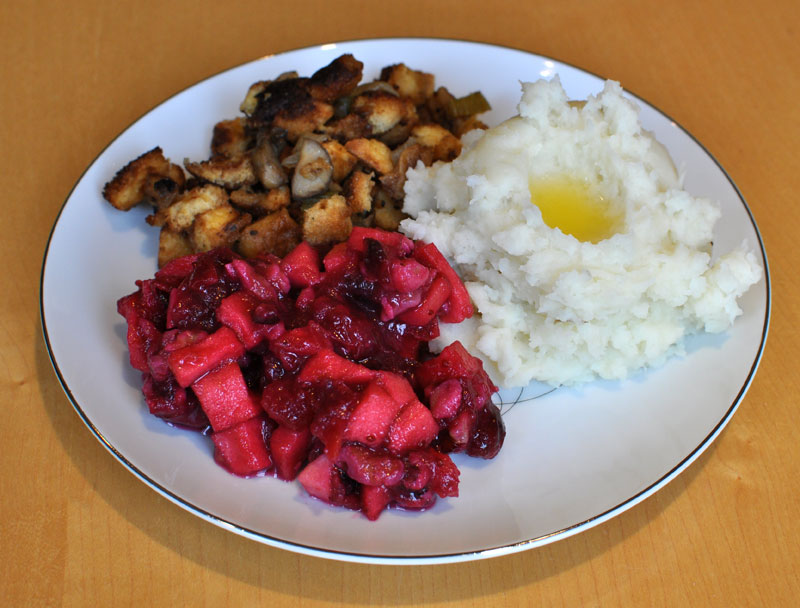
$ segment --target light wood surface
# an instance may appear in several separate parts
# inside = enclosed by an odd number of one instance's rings
[[[800,95],[800,7],[795,0],[767,1],[580,2],[462,1],[227,3],[77,0],[69,2],[7,0],[0,5],[0,176],[2,213],[0,327],[0,545],[0,604],[8,606],[223,606],[395,605],[400,606],[792,606],[800,595],[800,432],[798,368],[798,266]],[[770,336],[760,369],[736,416],[715,444],[665,489],[615,519],[569,539],[515,555],[465,564],[399,567],[356,565],[302,556],[261,545],[215,527],[169,503],[128,473],[94,438],[75,413],[52,371],[39,325],[38,294],[42,257],[49,232],[63,201],[82,172],[109,141],[136,118],[173,93],[219,71],[266,54],[338,40],[409,35],[480,40],[542,53],[619,81],[687,127],[728,170],[750,204],[767,246],[774,289]]]

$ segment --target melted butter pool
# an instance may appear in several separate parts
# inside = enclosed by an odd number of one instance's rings
[[[551,228],[557,228],[581,241],[595,243],[609,238],[621,230],[623,221],[623,215],[619,207],[598,192],[597,188],[583,180],[567,176],[551,176],[542,178],[532,178],[529,183],[531,202],[539,208],[544,222]]]

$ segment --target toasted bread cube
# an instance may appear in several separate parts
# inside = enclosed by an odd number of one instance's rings
[[[188,229],[192,224],[196,216],[211,209],[228,204],[228,196],[226,190],[211,184],[207,184],[192,189],[182,194],[175,203],[165,210],[166,218],[166,224],[171,231],[178,232]]]
[[[232,204],[247,211],[253,215],[260,216],[271,213],[285,207],[288,207],[291,202],[291,196],[288,186],[279,186],[281,187],[271,189],[266,192],[254,192],[248,188],[243,188],[235,190],[230,194],[230,200]]]
[[[258,104],[258,97],[266,88],[270,81],[259,81],[252,84],[249,88],[244,99],[240,105],[240,109],[245,115],[250,116],[255,112]]]
[[[303,112],[294,111],[278,112],[273,119],[272,125],[285,129],[287,134],[286,137],[288,141],[293,142],[297,141],[302,135],[313,132],[323,126],[334,114],[333,106],[327,103],[317,100],[311,100],[310,103],[302,104]]]
[[[335,140],[328,140],[320,143],[329,156],[333,165],[333,174],[332,178],[334,182],[342,182],[351,172],[359,160],[352,154],[339,142]]]
[[[212,156],[218,157],[237,158],[245,155],[251,143],[250,138],[246,132],[245,128],[246,120],[240,117],[234,119],[221,121],[214,126],[211,144],[211,148]]]
[[[456,158],[461,153],[461,144],[460,140],[444,127],[436,124],[416,125],[412,130],[412,136],[422,145],[433,149],[433,160],[448,162]]]
[[[303,211],[302,230],[303,239],[313,245],[321,245],[331,243],[340,242],[346,239],[352,230],[351,211],[345,198],[338,193],[318,201]]]
[[[433,95],[435,83],[434,75],[432,74],[410,69],[405,64],[397,64],[383,68],[381,72],[380,79],[390,84],[403,97],[408,98],[416,105],[422,104],[427,99]]]
[[[365,117],[352,113],[350,113],[339,119],[333,120],[326,124],[320,127],[320,131],[326,134],[330,137],[340,141],[346,141],[354,139],[366,137],[370,135],[370,127]]]
[[[158,267],[161,268],[171,260],[188,255],[194,252],[191,242],[186,234],[182,232],[176,232],[165,226],[161,229],[159,237],[158,260]]]
[[[331,102],[352,92],[360,82],[362,75],[363,63],[355,59],[352,54],[345,54],[335,59],[331,63],[315,72],[309,80],[309,91],[313,98],[326,102]]]
[[[231,206],[227,204],[207,211],[197,216],[194,221],[189,232],[189,237],[195,251],[208,251],[217,247],[230,246],[238,239],[243,229],[251,223],[252,217],[246,213],[241,213]]]
[[[398,230],[400,222],[407,217],[397,206],[386,193],[386,192],[379,188],[376,193],[373,199],[374,217],[374,225],[385,230],[394,231]]]
[[[393,164],[391,156],[391,151],[385,144],[378,140],[374,139],[359,138],[348,141],[345,145],[346,149],[366,165],[381,174],[385,174],[391,172],[393,168]]]
[[[359,214],[365,214],[370,212],[372,208],[372,192],[374,184],[372,179],[372,175],[361,171],[354,171],[344,186],[344,194],[348,204],[352,213]]]
[[[237,251],[245,257],[254,257],[260,254],[269,253],[282,257],[294,248],[300,241],[301,231],[299,226],[290,216],[287,209],[283,208],[260,219],[247,226],[242,232],[237,243]]]
[[[200,162],[184,161],[184,166],[191,174],[200,179],[223,187],[230,190],[256,184],[258,180],[249,156],[244,156],[234,158],[220,157],[213,157],[205,161]]]
[[[175,182],[179,188],[183,187],[185,180],[184,173],[180,167],[169,162],[164,156],[161,147],[156,147],[133,160],[118,171],[112,180],[105,184],[103,191],[103,196],[111,205],[120,210],[127,211],[141,202],[146,202],[150,200],[147,190],[155,181],[166,178]]]
[[[369,125],[371,134],[378,135],[385,133],[400,123],[415,117],[416,113],[413,103],[409,100],[401,98],[388,92],[378,90],[376,91],[369,91],[358,96],[352,102],[351,111],[365,117]]]

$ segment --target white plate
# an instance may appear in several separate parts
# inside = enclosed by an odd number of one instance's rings
[[[299,486],[270,478],[243,480],[228,474],[213,462],[211,441],[197,433],[175,429],[148,414],[141,395],[139,374],[128,366],[124,320],[116,313],[115,300],[135,289],[134,280],[151,276],[156,269],[157,231],[145,223],[146,210],[118,212],[101,199],[102,186],[126,162],[158,144],[174,160],[206,158],[213,123],[239,115],[238,106],[250,83],[293,69],[307,76],[343,53],[352,53],[365,64],[364,78],[375,78],[383,66],[399,62],[436,74],[437,82],[460,96],[481,89],[494,108],[486,120],[493,124],[514,114],[520,92],[519,81],[559,75],[568,93],[577,99],[601,90],[601,79],[569,65],[521,51],[467,42],[423,39],[385,39],[329,44],[262,58],[211,77],[175,95],[142,117],[115,139],[85,172],[65,203],[54,226],[44,260],[41,287],[42,322],[52,362],[67,395],[88,427],[122,464],[152,488],[185,509],[217,525],[266,544],[317,556],[369,563],[431,563],[470,560],[516,552],[575,534],[621,513],[660,488],[682,471],[712,442],[735,411],[755,373],[767,336],[771,294],[766,257],[757,227],[741,194],[712,156],[680,126],[640,99],[642,119],[686,170],[686,186],[692,193],[719,200],[723,210],[714,245],[725,252],[746,238],[761,255],[766,277],[740,300],[744,313],[726,335],[693,338],[688,356],[672,360],[662,368],[622,383],[597,382],[576,390],[559,390],[505,411],[508,432],[504,448],[493,462],[456,457],[461,473],[460,498],[441,500],[427,513],[388,511],[374,524],[355,512],[328,507],[305,496]]]

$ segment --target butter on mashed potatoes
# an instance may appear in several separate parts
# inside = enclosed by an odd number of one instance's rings
[[[558,79],[523,84],[519,115],[486,132],[474,131],[464,136],[464,151],[454,162],[426,168],[420,164],[408,172],[404,211],[411,216],[400,227],[411,238],[432,242],[448,257],[465,282],[478,314],[460,325],[443,325],[434,349],[457,339],[483,360],[494,380],[503,387],[523,386],[535,380],[555,385],[573,384],[597,378],[620,379],[639,369],[661,364],[668,356],[682,352],[683,336],[700,331],[719,332],[726,330],[741,312],[736,300],[763,274],[760,264],[745,243],[725,255],[711,258],[712,228],[721,214],[717,203],[687,194],[667,152],[640,124],[637,105],[625,98],[618,83],[607,81],[601,93],[582,104],[570,103]]]

